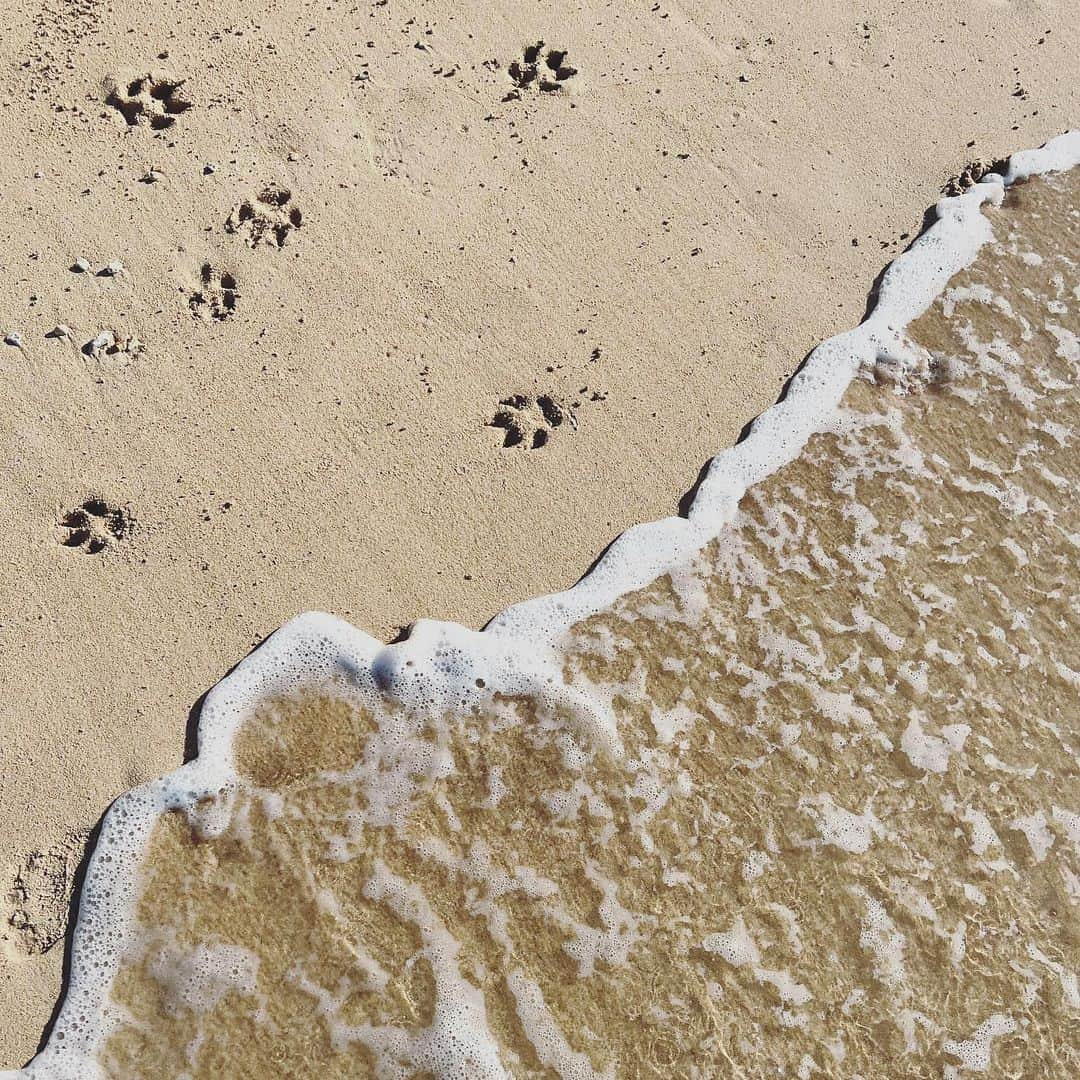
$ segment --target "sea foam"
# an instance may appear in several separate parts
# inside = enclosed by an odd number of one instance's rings
[[[963,672],[1043,663],[1010,643],[1041,614],[1011,596],[1004,578],[1035,560],[1031,580],[1055,602],[1055,546],[1077,530],[1050,505],[1060,464],[1035,450],[1037,432],[1071,446],[1069,425],[1037,415],[1042,397],[1069,393],[1070,379],[1048,370],[1035,387],[1013,345],[961,319],[966,361],[911,329],[997,235],[983,207],[1001,205],[1016,184],[1080,164],[1080,133],[1070,131],[936,207],[936,222],[885,271],[872,313],[859,327],[821,344],[742,442],[713,459],[687,514],[628,529],[574,589],[509,607],[478,634],[449,623],[418,621],[406,640],[387,646],[328,614],[306,613],[283,626],[206,696],[195,761],[118,799],[106,816],[82,887],[65,1000],[44,1050],[17,1076],[57,1079],[156,1074],[137,1029],[182,1047],[183,1075],[214,1075],[214,1018],[237,1006],[272,1046],[284,1022],[279,1000],[303,1001],[338,1074],[487,1076],[715,1075],[734,1054],[753,1070],[784,1060],[796,1076],[872,1056],[853,1039],[868,1000],[895,1026],[897,1053],[944,1055],[946,1072],[981,1071],[1022,1024],[1028,1038],[1050,982],[1075,991],[1075,976],[1052,954],[1057,938],[1033,936],[1016,956],[1032,995],[1022,1020],[1002,1007],[967,1024],[925,1011],[914,924],[964,969],[983,930],[938,908],[931,863],[866,863],[899,839],[902,815],[928,798],[970,851],[980,884],[964,883],[966,901],[1020,877],[1012,832],[1041,868],[1063,851],[1076,808],[1012,806],[995,827],[962,778],[989,775],[987,791],[1007,803],[1026,790],[983,721],[1004,707]],[[290,844],[308,845],[294,863],[277,853],[312,925],[327,919],[348,971],[260,955],[266,940],[229,940],[229,920],[214,921],[246,888],[227,860]],[[942,520],[919,516],[933,484],[1003,520],[1038,522],[1042,534],[1002,531],[999,574],[963,580],[981,519],[959,515],[933,543],[936,570],[905,583],[904,617],[890,620],[880,598]],[[972,447],[964,469],[941,465],[946,448],[917,438],[901,403],[943,391],[941,423],[987,412],[989,384],[1033,424],[1019,446]],[[807,897],[826,880],[852,930],[834,955],[865,958],[865,986],[853,960],[831,964]],[[1052,308],[1076,301],[1066,286],[1041,315],[1059,367],[1076,364],[1076,338]],[[626,1031],[655,1027],[650,1062],[620,1058],[616,1002],[633,1003]],[[963,635],[962,589],[991,598],[1001,616],[976,642]],[[621,989],[606,1012],[589,1010],[568,984],[594,988],[610,977]],[[736,778],[767,777],[781,759],[791,775],[739,803]],[[946,299],[955,312],[998,303],[969,284]],[[1040,717],[1056,753],[1075,736],[1049,711]],[[263,926],[258,890],[240,904],[238,919]],[[684,995],[654,966],[670,950]],[[1053,652],[1060,628],[1036,627],[1029,636]],[[1057,651],[1053,663],[1075,680],[1076,656]],[[725,1033],[724,1014],[752,1018],[745,1030]],[[283,893],[264,922],[268,934],[289,898]],[[1043,255],[1023,252],[1022,264],[1041,273]],[[802,1047],[794,1062],[769,1043]],[[461,912],[485,928],[478,945]],[[346,888],[333,866],[361,875]],[[1037,459],[1038,487],[1021,482]],[[735,896],[746,911],[720,911]]]

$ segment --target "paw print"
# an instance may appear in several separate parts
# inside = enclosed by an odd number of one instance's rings
[[[489,425],[505,430],[503,447],[521,446],[526,449],[537,449],[546,445],[553,431],[565,423],[576,430],[576,417],[573,409],[550,395],[533,395],[516,394],[501,400],[500,405]]]
[[[269,185],[252,200],[246,200],[235,207],[226,222],[225,228],[228,233],[244,235],[247,245],[253,248],[264,243],[282,249],[290,234],[302,224],[302,212],[294,205],[290,205],[291,193],[288,189],[275,185]]]
[[[995,161],[983,160],[978,160],[968,164],[961,173],[947,181],[942,190],[946,196],[957,196],[962,194],[978,183],[989,173],[995,172],[1003,175],[1007,168],[1007,162],[1002,160]]]
[[[107,547],[130,536],[135,526],[134,518],[125,508],[113,506],[96,497],[91,497],[62,517],[61,525],[65,533],[61,541],[64,546],[79,549],[88,554],[98,554]]]
[[[533,89],[542,93],[565,93],[567,80],[577,75],[577,69],[566,63],[567,50],[549,49],[544,54],[544,41],[539,42],[524,49],[522,59],[513,61],[508,68],[508,74],[515,87],[502,100],[509,101],[520,99],[523,93]]]
[[[234,314],[239,296],[236,280],[229,272],[220,270],[207,263],[202,266],[200,275],[201,281],[199,288],[192,292],[189,303],[192,314],[197,318],[204,320],[223,321]]]
[[[6,918],[0,928],[0,940],[10,940],[17,950],[27,955],[38,955],[46,952],[63,940],[67,927],[70,893],[87,834],[79,833],[46,850],[31,852],[18,867],[4,901]]]
[[[160,78],[148,74],[132,79],[124,85],[113,83],[106,97],[106,103],[117,110],[124,118],[129,126],[137,126],[145,123],[155,130],[163,130],[171,127],[175,124],[177,116],[191,108],[193,104],[181,96],[180,92],[185,81]]]

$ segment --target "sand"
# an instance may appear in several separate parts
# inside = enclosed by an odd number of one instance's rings
[[[0,860],[11,911],[34,908],[31,924],[6,929],[0,959],[0,1062],[17,1065],[34,1051],[60,988],[66,898],[83,837],[118,793],[181,762],[190,707],[249,648],[298,611],[318,607],[386,637],[421,615],[480,625],[510,601],[571,584],[623,527],[671,512],[708,458],[769,402],[812,345],[859,320],[874,275],[919,230],[924,210],[967,164],[1038,143],[1076,121],[1078,40],[1066,5],[924,4],[914,14],[830,4],[796,18],[769,4],[744,4],[738,13],[647,5],[620,14],[608,7],[397,5],[353,9],[202,5],[187,15],[161,4],[105,9],[91,3],[6,11],[3,41],[0,332],[19,335],[1,349],[4,525],[0,555]],[[521,75],[525,48],[542,39],[576,69],[549,92]],[[491,421],[510,410],[524,436],[514,447]]]
[[[653,569],[647,585],[600,600],[613,558],[562,599],[561,613],[538,620],[507,615],[483,635],[432,622],[390,647],[323,613],[293,619],[214,690],[200,714],[198,760],[117,800],[106,817],[83,890],[68,999],[54,1029],[34,1077],[144,1078],[428,1076],[469,1078],[795,1076],[1075,1076],[1079,1062],[1074,911],[1080,899],[1080,817],[1075,813],[1077,640],[1074,578],[1078,340],[1073,290],[1080,169],[1009,186],[979,185],[885,278],[865,352],[852,333],[817,349],[785,400],[741,444],[743,458],[788,432],[789,456],[747,490],[717,535],[658,569],[658,522],[625,540]],[[885,331],[921,308],[911,289],[944,260],[956,270],[938,298],[899,335]],[[717,476],[737,472],[729,453],[693,501],[698,524]],[[801,447],[789,435],[803,409],[815,431]],[[978,255],[960,236],[986,237]]]

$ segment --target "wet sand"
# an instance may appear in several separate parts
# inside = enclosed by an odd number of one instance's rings
[[[346,673],[259,703],[232,742],[238,786],[159,818],[137,876],[137,928],[111,989],[117,1023],[97,1057],[109,1077],[256,1075],[271,1069],[299,1077],[374,1075],[567,1076],[854,1076],[1073,1075],[1080,1060],[1074,1029],[1080,821],[1077,811],[1076,438],[1080,329],[1074,292],[1080,170],[1016,185],[988,215],[996,237],[906,332],[905,355],[922,361],[901,371],[886,357],[854,379],[834,417],[798,458],[746,494],[730,527],[697,557],[572,628],[560,644],[565,689],[604,705],[616,722],[608,731],[556,693],[501,695],[465,712],[407,709],[395,695],[361,693]]]
[[[119,793],[177,766],[191,746],[189,710],[247,649],[300,610],[321,607],[387,638],[417,616],[446,616],[476,627],[509,602],[570,584],[622,528],[671,512],[705,461],[771,400],[812,345],[859,320],[874,274],[919,231],[924,211],[972,159],[990,160],[1063,130],[1076,115],[1078,43],[1069,7],[926,3],[915,13],[827,4],[797,16],[757,2],[718,18],[698,6],[628,12],[549,5],[376,5],[350,13],[202,3],[198,9],[66,3],[9,10],[1,43],[0,171],[0,332],[17,343],[0,347],[3,527],[0,531],[0,897],[0,1061],[16,1065],[33,1053],[60,989],[68,902],[87,834]],[[542,39],[539,77],[530,80],[525,51]]]

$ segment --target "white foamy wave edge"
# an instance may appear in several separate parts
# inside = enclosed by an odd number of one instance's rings
[[[726,527],[745,491],[797,457],[813,434],[827,429],[852,378],[868,364],[902,368],[917,362],[903,329],[929,307],[951,277],[968,265],[994,233],[980,206],[1000,203],[1007,185],[1034,175],[1066,170],[1080,164],[1080,131],[1074,129],[1036,149],[1013,154],[1004,175],[991,173],[962,195],[939,201],[934,224],[886,269],[872,313],[857,327],[819,345],[790,383],[782,400],[761,414],[743,441],[713,458],[686,517],[671,517],[627,529],[574,588],[511,606],[478,633],[454,624],[421,620],[406,640],[388,646],[327,613],[306,613],[286,623],[208,694],[199,717],[198,757],[167,776],[124,794],[108,810],[82,886],[65,998],[46,1046],[24,1069],[0,1073],[0,1080],[95,1080],[103,1075],[93,1056],[123,1014],[108,998],[112,978],[136,932],[133,920],[137,866],[156,820],[166,809],[192,810],[199,799],[228,791],[235,783],[231,746],[235,730],[261,697],[332,677],[347,679],[361,700],[398,699],[407,707],[449,711],[484,705],[495,693],[527,694],[570,713],[591,737],[620,752],[618,730],[605,704],[565,685],[557,644],[570,627],[693,557]],[[443,1031],[449,1043],[471,1042],[473,1076],[502,1077],[495,1048],[472,1023],[458,1033],[450,1016],[432,1025],[432,1036]],[[537,1039],[556,1037],[544,1017],[534,1018]],[[445,1057],[449,1070],[463,1062],[452,1052]]]

